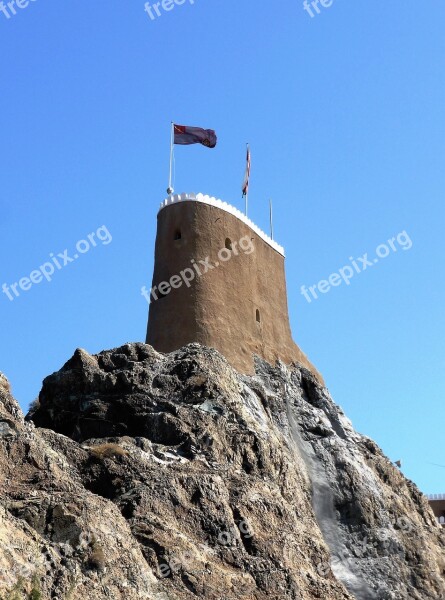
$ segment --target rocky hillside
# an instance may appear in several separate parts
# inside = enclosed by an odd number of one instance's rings
[[[164,357],[145,344],[131,344],[93,356],[79,349],[60,371],[45,379],[38,403],[25,420],[12,395],[7,380],[0,376],[0,599],[122,599],[176,600],[202,598],[213,600],[373,600],[445,600],[444,561],[445,543],[424,496],[392,465],[372,440],[356,433],[346,417],[307,369],[257,362],[255,377],[239,376],[217,352],[194,344]]]

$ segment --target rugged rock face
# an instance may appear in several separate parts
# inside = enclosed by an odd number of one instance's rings
[[[444,600],[444,539],[424,496],[398,471],[371,440],[356,433],[340,409],[308,370],[257,362],[255,377],[239,376],[217,352],[195,344],[163,357],[146,344],[131,344],[93,356],[79,349],[61,370],[45,379],[38,404],[25,421],[4,377],[0,378],[0,598],[121,599],[177,600],[199,598],[214,600],[316,600]],[[15,587],[16,596],[6,594]]]

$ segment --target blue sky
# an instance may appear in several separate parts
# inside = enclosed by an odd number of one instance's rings
[[[38,395],[43,377],[60,368],[78,346],[93,352],[144,339],[148,307],[139,290],[151,282],[157,209],[168,185],[169,121],[216,129],[219,139],[216,149],[177,147],[175,191],[207,193],[243,208],[240,192],[247,140],[253,149],[249,216],[262,228],[268,228],[268,197],[274,199],[275,237],[286,248],[289,307],[295,339],[321,371],[333,395],[359,430],[375,439],[393,460],[403,459],[403,471],[427,493],[445,492],[443,445],[444,355],[444,254],[443,241],[445,169],[444,4],[439,2],[338,0],[311,18],[299,0],[260,3],[253,0],[189,1],[151,20],[140,0],[86,4],[37,0],[8,18],[0,11],[1,76],[0,81],[0,204],[1,283],[13,284],[67,248],[70,257],[77,242],[104,225],[113,241],[96,243],[89,251],[11,301],[0,292],[0,368],[8,377],[23,408]],[[301,285],[312,286],[367,253],[374,258],[376,248],[405,230],[413,247],[395,252],[309,303],[301,293]]]

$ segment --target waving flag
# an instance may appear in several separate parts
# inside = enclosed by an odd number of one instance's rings
[[[250,148],[248,144],[247,148],[246,169],[245,176],[242,188],[242,193],[243,197],[248,197],[249,181],[250,178],[251,160]]]
[[[196,127],[183,126],[174,124],[174,144],[180,145],[201,144],[209,148],[214,148],[217,143],[217,137],[214,130],[208,129],[204,129]]]

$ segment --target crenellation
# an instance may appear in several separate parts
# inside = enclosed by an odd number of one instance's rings
[[[192,201],[201,202],[205,204],[219,208],[238,218],[247,225],[260,237],[273,248],[282,255],[285,256],[284,248],[276,242],[262,230],[242,212],[240,210],[226,202],[211,196],[200,193],[196,194],[192,193],[183,193],[168,196],[161,204],[159,211],[163,210],[166,207],[176,203],[187,201]]]

